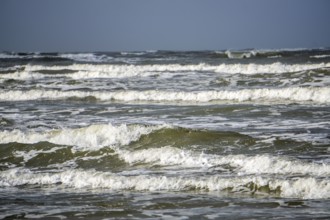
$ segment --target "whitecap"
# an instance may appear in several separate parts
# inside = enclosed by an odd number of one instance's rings
[[[117,152],[120,158],[129,164],[142,163],[148,163],[160,166],[174,166],[179,167],[178,169],[186,167],[195,168],[219,168],[219,166],[225,166],[230,165],[238,175],[246,175],[275,174],[288,175],[297,174],[304,175],[325,176],[330,175],[330,166],[327,164],[322,164],[306,163],[296,160],[291,159],[266,155],[249,156],[241,155],[224,155],[226,156],[200,153],[176,148],[169,146],[164,147],[147,149],[135,151],[131,151],[118,149]]]
[[[60,57],[73,60],[75,61],[84,62],[96,62],[98,63],[108,61],[114,58],[104,55],[99,55],[91,53],[75,53],[69,54],[71,53],[66,53],[64,54],[60,54],[59,57]]]
[[[91,96],[103,101],[108,101],[115,100],[128,102],[131,101],[155,101],[176,102],[180,101],[187,102],[195,102],[200,103],[214,101],[229,101],[242,102],[251,101],[270,102],[281,103],[308,102],[323,103],[325,104],[330,102],[330,87],[290,87],[288,88],[279,88],[250,89],[234,90],[212,91],[194,91],[190,92],[182,91],[168,91],[154,90],[138,91],[132,90],[108,92],[102,91],[59,91],[51,90],[5,91],[0,91],[0,100],[5,101],[19,101],[45,99],[64,99],[72,97],[83,98]]]
[[[188,73],[205,72],[219,74],[277,74],[291,72],[299,72],[313,69],[326,68],[330,67],[330,63],[304,64],[285,64],[277,62],[270,64],[258,64],[254,63],[246,64],[229,64],[211,65],[203,63],[187,65],[174,64],[140,65],[126,65],[104,64],[94,65],[96,64],[74,64],[66,66],[60,66],[26,65],[21,66],[27,74],[31,74],[32,72],[49,71],[47,70],[54,71],[69,70],[74,73],[60,74],[54,74],[50,77],[69,77],[77,79],[100,78],[114,78],[141,77],[145,77],[157,74],[178,73]],[[14,74],[7,74],[3,77],[16,79],[21,76]]]
[[[65,145],[74,146],[73,150],[87,150],[91,151],[100,149],[107,146],[113,147],[126,145],[139,139],[142,135],[147,134],[155,130],[160,129],[164,126],[156,126],[132,125],[120,124],[122,125],[103,124],[94,124],[87,127],[57,130],[51,130],[42,132],[30,131],[25,132],[20,130],[4,131],[0,131],[0,143],[12,143],[10,142],[27,143],[29,144],[47,141],[59,145]]]
[[[280,193],[282,197],[292,198],[313,199],[321,199],[330,198],[330,184],[329,180],[320,180],[310,177],[295,179],[281,179],[272,177],[252,176],[225,177],[221,176],[204,176],[187,177],[175,176],[153,175],[142,175],[124,176],[117,174],[106,172],[99,172],[92,170],[68,170],[56,173],[37,173],[27,169],[21,168],[13,168],[0,173],[0,187],[27,185],[46,185],[61,184],[67,187],[78,189],[98,189],[121,190],[150,191],[175,191],[198,190],[218,191],[229,190],[234,193],[265,193],[263,188],[269,188],[265,191]]]

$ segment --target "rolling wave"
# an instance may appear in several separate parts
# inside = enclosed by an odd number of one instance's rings
[[[59,145],[65,145],[74,146],[76,150],[98,150],[106,146],[119,146],[126,145],[133,141],[138,140],[142,135],[150,133],[154,130],[162,128],[162,126],[128,125],[124,124],[117,126],[109,124],[102,124],[98,125],[91,125],[87,127],[74,129],[54,130],[43,132],[23,132],[19,130],[5,131],[0,131],[0,143],[9,143],[13,142],[24,143],[35,143],[47,141],[48,142]]]
[[[126,176],[114,173],[78,170],[71,170],[54,173],[36,173],[26,169],[18,168],[13,168],[0,173],[0,187],[27,185],[48,185],[61,184],[67,187],[79,189],[83,188],[92,189],[127,190],[144,191],[188,191],[192,190],[197,191],[229,191],[234,193],[263,194],[277,194],[283,197],[292,197],[306,199],[311,199],[330,198],[330,184],[329,180],[319,180],[312,177],[308,177],[295,179],[283,179],[270,177],[252,176],[226,177],[219,176],[193,177],[168,176],[140,175],[136,175]]]
[[[203,63],[191,65],[170,64],[164,65],[122,65],[102,64],[98,65],[92,64],[76,64],[64,66],[55,66],[32,65],[16,66],[15,68],[19,70],[13,73],[1,74],[0,78],[24,79],[29,78],[43,77],[43,73],[48,73],[47,77],[69,77],[77,79],[100,78],[114,78],[137,77],[135,76],[144,77],[160,74],[173,73],[179,74],[183,72],[187,73],[206,72],[232,74],[266,74],[289,73],[330,67],[330,63],[306,64],[285,64],[276,62],[278,63],[266,64],[257,64],[253,63],[247,64],[229,64],[211,65]],[[14,69],[11,66],[11,71]]]
[[[168,102],[195,102],[200,103],[214,101],[227,101],[244,102],[249,101],[272,102],[280,103],[283,102],[289,103],[300,102],[313,102],[322,104],[326,104],[330,102],[330,87],[293,87],[291,88],[287,88],[273,89],[269,88],[257,89],[246,89],[230,91],[231,90],[217,91],[194,91],[190,92],[178,91],[162,91],[158,90],[136,91],[132,90],[108,92],[104,91],[66,91],[44,90],[12,91],[0,91],[0,101],[19,101],[45,99],[48,100],[75,98],[85,99],[83,98],[93,97],[102,101],[109,101],[114,100],[127,102],[132,101],[145,101]]]
[[[65,54],[61,54],[58,56],[64,58],[69,59],[80,62],[92,62],[97,63],[106,62],[113,59],[112,57],[104,55],[99,55],[92,53],[63,53]]]
[[[131,165],[142,163],[147,163],[151,165],[164,166],[207,168],[213,168],[225,171],[226,168],[220,166],[230,166],[232,170],[239,174],[296,174],[322,176],[330,174],[330,166],[326,164],[313,164],[278,156],[263,155],[249,156],[240,154],[238,155],[223,155],[203,153],[189,148],[197,143],[191,140],[186,143],[182,142],[182,138],[202,139],[205,141],[200,141],[202,146],[211,141],[212,143],[220,141],[228,142],[228,138],[223,138],[225,133],[206,132],[190,130],[182,130],[164,125],[128,125],[124,124],[115,126],[110,124],[101,124],[99,125],[91,125],[86,127],[71,129],[54,130],[42,132],[31,131],[27,132],[16,130],[0,132],[0,143],[19,143],[28,144],[46,142],[54,144],[53,150],[43,151],[38,152],[33,149],[26,148],[27,151],[15,155],[20,157],[31,154],[43,153],[54,153],[60,147],[67,146],[74,147],[70,150],[79,151],[98,151],[104,147],[108,147],[114,150],[122,160]],[[232,134],[233,142],[243,141],[249,137],[239,134]],[[184,136],[180,135],[181,132],[196,133]],[[154,141],[153,135],[159,133],[156,139],[160,142],[158,143]],[[153,143],[144,142],[149,139]],[[180,134],[174,135],[177,131]],[[160,134],[163,138],[158,138]]]
[[[0,143],[42,143],[46,142],[53,143],[46,148],[43,146],[36,148],[31,145],[18,147],[9,147],[10,154],[14,162],[19,158],[23,158],[23,163],[29,164],[30,159],[36,161],[37,156],[51,154],[53,159],[59,157],[63,160],[56,160],[55,163],[61,163],[61,169],[51,170],[57,164],[49,164],[48,159],[46,164],[40,164],[43,160],[39,158],[38,168],[44,166],[48,169],[36,171],[20,163],[18,167],[12,166],[0,172],[0,187],[31,185],[47,186],[60,184],[66,187],[77,189],[98,189],[121,190],[148,191],[223,191],[235,193],[262,194],[273,194],[282,196],[308,199],[325,198],[330,198],[330,180],[323,177],[330,175],[330,164],[318,164],[280,156],[273,156],[266,154],[260,154],[252,156],[240,154],[236,155],[208,154],[187,146],[181,147],[163,144],[162,148],[152,140],[159,139],[159,135],[163,136],[162,141],[175,138],[175,142],[182,140],[181,133],[190,133],[186,138],[200,139],[202,135],[206,144],[211,137],[216,142],[226,135],[218,133],[175,128],[164,125],[121,125],[101,124],[78,128],[46,131],[42,132],[32,131],[25,132],[17,130],[0,132]],[[65,163],[78,159],[83,160],[92,160],[100,164],[108,161],[100,159],[109,155],[100,149],[105,147],[111,148],[121,161],[127,164],[127,167],[136,169],[125,169],[115,173],[108,170],[96,171],[94,164],[93,169],[87,169],[79,166],[74,169],[67,169]],[[90,153],[72,154],[67,161],[63,161],[64,148],[68,148],[72,151],[82,151]],[[232,133],[232,138],[236,140],[249,138],[243,135]],[[170,175],[177,170],[181,170],[181,175]],[[188,145],[196,144],[195,140],[188,141]],[[143,163],[144,170],[137,169]],[[8,158],[4,155],[5,160],[8,166]],[[149,138],[152,144],[148,146]],[[205,175],[195,175],[201,172]],[[161,166],[164,169],[158,170]]]
[[[329,50],[264,51],[247,49],[241,50],[184,52],[168,51],[127,52],[65,53],[0,53],[0,108],[3,115],[0,119],[0,188],[9,193],[6,201],[14,201],[10,197],[12,189],[21,188],[28,190],[33,187],[43,190],[64,188],[70,194],[86,190],[93,192],[99,188],[117,192],[122,190],[151,192],[156,191],[188,192],[188,197],[197,192],[197,196],[206,191],[232,193],[247,193],[254,202],[253,195],[258,194],[279,198],[322,199],[330,199],[330,162],[327,156],[329,144],[329,131],[330,69]]]

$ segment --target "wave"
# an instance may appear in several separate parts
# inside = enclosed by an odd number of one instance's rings
[[[326,58],[330,57],[330,54],[326,54],[324,55],[318,55],[310,56],[310,58],[316,58],[317,59]]]
[[[7,60],[32,61],[45,62],[49,62],[68,61],[69,58],[59,56],[59,54],[57,53],[40,53],[36,52],[34,53],[0,53],[0,59]]]
[[[7,54],[1,53],[0,55],[0,59],[8,59],[21,58],[19,56],[11,54]]]
[[[146,54],[149,52],[145,52],[141,51],[143,52],[121,52],[120,54],[124,56],[141,56]]]
[[[210,154],[199,153],[187,150],[176,148],[169,146],[158,148],[153,148],[134,151],[123,150],[119,149],[117,152],[124,161],[132,165],[139,163],[147,163],[159,166],[174,166],[184,168],[208,168],[215,169],[218,171],[226,172],[226,169],[230,169],[230,173],[234,171],[240,175],[259,174],[277,174],[284,175],[282,174],[290,175],[294,174],[320,176],[328,176],[330,173],[330,166],[325,164],[312,164],[284,158],[265,155],[250,156],[240,155],[225,155],[225,156]]]
[[[58,77],[69,77],[77,79],[96,78],[116,78],[135,77],[137,76],[144,77],[161,74],[172,73],[178,74],[183,72],[188,73],[205,72],[209,72],[229,74],[272,74],[293,72],[297,72],[315,69],[326,68],[330,68],[330,63],[306,64],[285,64],[276,62],[271,64],[257,64],[253,63],[247,64],[229,64],[211,65],[203,63],[192,65],[169,64],[167,65],[163,64],[159,65],[130,65],[98,64],[100,65],[92,64],[76,64],[64,66],[56,66],[30,65],[14,67],[18,69],[24,69],[14,73],[2,74],[0,78],[11,78],[16,79],[28,78],[29,76],[37,73],[63,71],[67,70],[71,73],[63,74],[50,74],[47,76]]]
[[[60,91],[50,90],[6,91],[0,91],[0,101],[20,101],[44,99],[49,100],[75,98],[83,99],[89,97],[94,97],[99,100],[104,101],[109,101],[114,100],[127,102],[132,101],[145,101],[168,102],[191,102],[200,103],[214,101],[227,101],[244,102],[249,101],[272,102],[280,103],[309,102],[321,103],[325,104],[330,102],[330,87],[292,87],[294,88],[269,89],[271,88],[255,89],[251,89],[215,91],[195,91],[191,92],[177,91],[179,92],[171,91],[150,90],[144,91],[136,91],[132,90],[108,92],[104,91]]]
[[[328,56],[329,50],[327,49],[311,49],[298,48],[294,49],[275,49],[277,50],[271,49],[255,49],[235,50],[217,51],[213,52],[218,56],[215,56],[220,58],[239,59],[246,59],[253,58],[251,59],[264,58],[272,58],[291,57],[295,57],[298,55],[302,57],[308,58],[318,58],[318,57],[320,53],[321,54],[319,58],[329,57]]]
[[[17,66],[7,67],[0,67],[0,73],[4,73],[8,72],[6,73],[11,72],[16,72],[14,71],[18,72],[24,70],[25,68],[24,66],[20,66],[16,65]],[[4,76],[3,74],[2,76]]]
[[[0,53],[0,59],[27,59],[38,58],[42,58],[43,56],[39,53]]]
[[[262,155],[251,156],[241,155],[225,155],[208,153],[192,150],[189,147],[198,143],[193,140],[186,141],[189,143],[180,142],[181,138],[204,139],[200,144],[205,147],[210,140],[213,145],[219,141],[228,142],[228,138],[222,138],[225,133],[217,132],[199,132],[191,130],[182,130],[164,125],[128,125],[124,124],[115,126],[110,124],[100,124],[79,128],[45,131],[43,132],[31,131],[24,132],[19,130],[5,131],[0,132],[0,144],[13,143],[33,144],[45,142],[56,144],[48,152],[53,152],[60,147],[67,146],[72,146],[72,151],[97,151],[105,147],[110,147],[119,157],[119,158],[132,166],[143,163],[152,166],[174,166],[178,168],[200,168],[213,169],[224,172],[230,169],[230,172],[235,172],[240,175],[255,174],[279,174],[283,175],[294,174],[318,176],[326,176],[330,175],[330,166],[326,164],[305,163],[300,161],[278,156]],[[30,147],[25,152],[21,147],[18,157],[27,156],[24,160],[34,157],[39,153],[48,153],[44,150],[40,151]],[[232,138],[236,138],[232,142],[245,141],[248,137],[238,134],[232,134]],[[191,134],[187,136],[183,136],[182,132]],[[174,133],[179,133],[175,138]],[[158,138],[160,134],[163,138]]]
[[[14,142],[21,143],[25,143],[29,144],[43,142],[47,141],[48,142],[59,145],[63,145],[74,146],[74,150],[85,151],[83,150],[95,151],[107,146],[113,147],[126,145],[139,139],[143,135],[150,133],[154,130],[160,129],[164,126],[128,125],[124,124],[116,126],[111,124],[100,124],[98,125],[91,125],[87,127],[72,129],[53,130],[44,132],[36,132],[32,131],[24,132],[19,130],[5,131],[0,131],[0,143],[10,143]]]
[[[22,167],[10,167],[0,172],[0,186],[43,185],[61,184],[65,186],[74,188],[122,190],[153,191],[185,191],[190,190],[227,191],[235,193],[251,193],[276,194],[286,197],[296,197],[309,199],[322,198],[330,198],[330,180],[323,177],[330,176],[330,165],[326,163],[312,163],[281,156],[261,155],[250,156],[246,155],[228,155],[204,153],[188,147],[174,147],[165,143],[160,147],[154,141],[152,135],[168,131],[179,132],[177,140],[182,132],[193,132],[193,130],[182,130],[164,125],[119,125],[103,124],[84,127],[40,132],[32,131],[25,132],[17,130],[0,132],[0,143],[41,143],[47,141],[54,144],[45,148],[35,148],[31,145],[24,149],[20,147],[15,147],[10,154],[16,157],[21,157],[25,163],[34,158],[35,162],[37,154],[53,154],[53,159],[58,152],[63,160],[62,149],[66,146],[72,146],[71,151],[93,151],[93,154],[76,154],[80,160],[96,159],[99,163],[102,156],[107,156],[101,148],[110,147],[120,160],[125,162],[131,168],[136,168],[143,164],[144,170],[134,169],[113,173],[109,171],[82,170],[76,166],[65,167],[66,161],[61,160],[62,169],[51,170],[56,164],[39,171]],[[170,175],[179,170],[181,171],[181,175]],[[153,145],[144,143],[151,138]],[[242,135],[232,134],[239,139]],[[221,135],[220,131],[220,136],[214,138],[215,143]],[[147,169],[156,167],[155,171]],[[200,130],[196,135],[202,135]],[[197,175],[201,172],[206,175]],[[163,140],[170,137],[165,136]],[[67,160],[75,159],[71,157]]]
[[[0,117],[0,128],[3,127],[10,126],[14,124],[14,121],[10,119],[5,118],[1,116]]]
[[[80,62],[93,62],[97,63],[106,62],[113,59],[112,57],[104,55],[99,55],[92,53],[75,53],[69,54],[71,53],[64,53],[66,54],[61,54],[58,56],[64,58]]]
[[[133,175],[127,176],[106,172],[99,172],[88,170],[69,170],[57,173],[35,173],[28,169],[14,168],[0,173],[0,187],[27,185],[46,185],[61,184],[65,186],[79,189],[83,188],[92,189],[127,190],[146,191],[180,191],[199,190],[206,191],[227,191],[235,193],[278,194],[283,197],[291,197],[307,199],[311,199],[330,198],[330,184],[329,180],[320,180],[310,177],[294,179],[281,179],[269,177],[251,176],[226,177],[218,176],[194,177],[154,175]]]
[[[234,51],[228,50],[224,53],[226,54],[228,58],[233,59],[238,59],[249,58],[254,57],[260,53],[256,50],[246,51]]]

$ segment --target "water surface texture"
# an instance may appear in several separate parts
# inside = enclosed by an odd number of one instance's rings
[[[70,219],[141,219],[286,219],[290,218],[309,219],[330,219],[330,49],[311,50],[258,50],[179,52],[165,51],[89,53],[0,53],[0,218],[16,219],[25,218]]]

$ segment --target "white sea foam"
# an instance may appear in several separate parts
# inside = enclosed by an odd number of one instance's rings
[[[192,167],[199,168],[218,168],[222,165],[229,165],[236,170],[237,173],[242,175],[251,174],[294,174],[322,176],[326,176],[330,175],[330,165],[326,164],[316,164],[306,163],[296,160],[290,160],[286,158],[276,157],[265,155],[250,156],[240,155],[227,155],[225,156],[208,154],[198,153],[167,146],[167,147],[147,149],[132,152],[125,150],[118,150],[117,152],[122,160],[130,164],[139,163],[151,163],[156,165],[167,166]]]
[[[165,65],[124,65],[102,64],[98,65],[88,64],[75,64],[67,66],[53,66],[31,65],[21,66],[25,68],[24,72],[30,73],[45,70],[71,70],[77,72],[65,74],[53,74],[52,77],[70,77],[78,79],[91,78],[118,78],[133,77],[137,76],[142,77],[158,74],[162,74],[171,72],[175,73],[190,72],[208,72],[232,74],[264,74],[295,72],[313,69],[324,68],[330,67],[330,63],[306,64],[285,64],[277,62],[278,63],[266,64],[257,64],[253,63],[247,64],[229,64],[211,65],[203,63],[199,64],[189,65],[171,64]],[[21,77],[22,73],[18,72],[16,73],[6,74],[6,76],[0,76],[2,77],[13,78],[15,79]]]
[[[10,54],[0,53],[0,59],[7,59],[20,58],[20,56],[12,54]]]
[[[8,186],[31,185],[41,185],[62,184],[67,187],[78,188],[92,188],[90,189],[104,188],[112,190],[126,190],[149,191],[171,191],[200,190],[219,191],[229,189],[233,192],[248,193],[256,192],[259,187],[266,186],[271,190],[281,190],[281,196],[286,197],[292,197],[308,199],[325,198],[330,198],[330,182],[327,180],[319,180],[311,177],[307,178],[291,179],[278,179],[270,177],[252,176],[224,177],[219,176],[189,177],[182,177],[178,176],[174,177],[147,175],[142,175],[124,176],[116,174],[103,172],[76,170],[69,170],[57,173],[36,173],[26,169],[15,168],[0,172],[0,187]],[[251,183],[255,184],[257,187],[249,187]]]
[[[279,55],[275,55],[273,56],[268,56],[268,58],[273,58],[271,59],[277,58],[281,58],[283,56]]]
[[[229,165],[235,169],[237,173],[246,174],[297,174],[323,176],[330,175],[330,165],[326,164],[317,164],[305,163],[295,160],[291,160],[284,158],[265,155],[250,156],[238,155],[229,155],[225,156],[199,153],[192,151],[184,150],[169,146],[157,148],[153,148],[133,151],[128,149],[121,148],[121,146],[127,145],[132,142],[139,140],[142,135],[145,135],[168,126],[168,125],[147,126],[143,125],[128,125],[124,124],[115,126],[110,124],[102,124],[98,125],[92,125],[82,128],[55,130],[41,132],[31,131],[24,132],[19,130],[5,131],[0,131],[0,143],[9,143],[14,142],[31,144],[46,141],[59,145],[65,145],[74,146],[74,150],[84,150],[93,151],[108,146],[112,147],[121,159],[130,164],[142,163],[148,163],[163,166],[171,166],[205,168],[211,168],[225,165]],[[19,157],[23,157],[26,162],[39,153],[44,153],[49,151],[38,151],[24,152],[18,151],[14,154]],[[52,148],[49,152],[57,150],[59,148]]]
[[[54,130],[42,132],[36,132],[32,131],[24,132],[19,130],[7,131],[0,131],[0,143],[8,143],[12,142],[27,143],[36,143],[44,141],[60,145],[65,145],[74,146],[74,150],[96,150],[108,146],[120,146],[129,144],[130,142],[138,140],[141,135],[147,134],[155,130],[160,129],[164,126],[154,126],[132,125],[127,125],[123,124],[117,126],[109,124],[102,124],[98,125],[91,125],[87,127],[72,129]]]
[[[288,88],[272,89],[268,88],[260,89],[251,89],[215,91],[200,91],[186,92],[164,91],[157,90],[137,91],[132,90],[124,91],[107,92],[99,91],[66,91],[44,90],[12,91],[0,91],[0,101],[19,101],[45,99],[64,99],[72,97],[83,98],[92,96],[103,101],[115,100],[124,101],[170,101],[198,102],[221,101],[235,101],[239,102],[250,101],[283,102],[301,102],[330,103],[330,87],[294,87],[292,88]]]
[[[36,79],[36,80],[45,78],[47,75],[35,72],[17,71],[15,71],[15,72],[7,74],[0,75],[0,79],[7,79],[24,80],[32,80]],[[5,71],[9,71],[11,70],[7,70]]]
[[[244,155],[220,155],[206,154],[190,150],[184,150],[169,146],[164,147],[136,150],[119,147],[139,139],[143,135],[166,126],[118,125],[93,125],[83,128],[36,132],[31,131],[25,132],[16,130],[0,132],[0,143],[16,142],[27,143],[34,143],[42,141],[48,141],[56,144],[76,146],[76,150],[95,150],[111,145],[120,158],[133,166],[141,163],[160,166],[171,167],[176,169],[195,168],[190,170],[226,170],[228,166],[231,167],[230,176],[213,175],[199,176],[176,176],[142,175],[138,172],[133,175],[125,175],[91,171],[73,170],[62,171],[58,173],[40,173],[21,168],[13,168],[0,172],[0,186],[14,186],[30,184],[44,185],[61,183],[68,187],[79,188],[105,188],[113,190],[185,190],[189,189],[217,191],[231,188],[235,192],[239,192],[243,189],[248,192],[254,191],[245,185],[253,183],[259,187],[266,186],[273,190],[280,188],[283,197],[314,198],[330,198],[330,181],[321,177],[330,176],[330,164],[317,164],[290,159],[285,157],[265,155],[248,156]],[[22,158],[26,162],[40,153],[51,153],[62,147],[56,147],[49,150],[14,151],[14,155]],[[281,176],[310,176],[295,178],[281,178]]]
[[[264,155],[251,156],[237,155],[229,155],[225,156],[199,153],[180,149],[170,146],[131,151],[120,147],[135,141],[139,140],[142,135],[145,135],[168,126],[168,125],[147,126],[143,125],[126,125],[124,124],[116,126],[109,124],[102,124],[98,125],[91,125],[87,127],[72,129],[55,130],[40,132],[32,131],[24,132],[19,130],[5,131],[0,131],[0,143],[9,143],[13,142],[24,143],[36,143],[46,141],[56,144],[74,146],[74,150],[84,150],[93,151],[108,146],[112,147],[121,159],[130,164],[142,163],[148,163],[163,166],[171,166],[205,168],[210,168],[228,164],[234,168],[237,173],[246,174],[305,174],[321,176],[330,175],[330,166],[326,164],[311,164],[279,157],[275,157]],[[37,151],[25,152],[17,151],[15,155],[19,157],[23,157],[26,162],[39,153],[45,153],[45,151]],[[49,152],[57,150],[59,148],[52,148]]]
[[[228,50],[224,53],[226,54],[228,58],[235,59],[250,58],[256,56],[258,53],[259,52],[255,50],[247,51],[232,51]]]
[[[310,56],[310,58],[318,58],[316,59],[322,58],[326,58],[330,57],[330,55],[328,54],[324,54],[326,55],[318,55]]]
[[[121,52],[121,55],[125,56],[130,55],[141,56],[146,54],[148,52]]]
[[[16,151],[12,154],[16,157],[22,157],[24,162],[28,162],[31,159],[37,156],[38,154],[43,153],[53,153],[60,149],[64,148],[62,147],[53,147],[52,149],[48,150],[38,150],[22,151]]]
[[[0,59],[24,59],[29,58],[27,59],[35,58],[39,58],[46,57],[48,56],[40,55],[42,54],[36,52],[36,53],[19,54],[2,53],[0,53]]]
[[[86,62],[94,62],[98,63],[107,61],[112,59],[114,58],[104,55],[98,55],[91,53],[75,53],[69,54],[71,53],[66,53],[64,54],[60,54],[59,57],[65,58],[77,61]]]
[[[44,55],[36,53],[26,54],[20,55],[22,54],[14,54],[0,53],[0,59],[21,59],[30,58],[28,59],[35,58],[45,58],[43,57],[55,58],[59,57],[62,58],[85,62],[98,62],[96,63],[107,61],[112,59],[114,58],[104,55],[100,55],[92,53],[65,53],[57,55]]]
[[[8,67],[0,67],[0,72],[5,72],[18,71],[19,69],[23,69],[23,67],[18,65],[14,66]],[[5,75],[1,75],[1,77],[0,78],[1,78]]]

